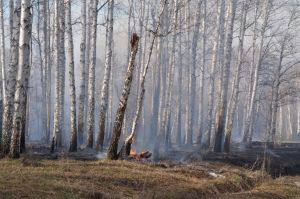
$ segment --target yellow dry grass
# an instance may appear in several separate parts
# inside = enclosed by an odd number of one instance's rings
[[[112,161],[106,160],[92,161],[58,160],[44,160],[34,161],[10,160],[4,159],[0,161],[0,198],[106,198],[214,198],[240,198],[251,197],[256,195],[261,196],[256,198],[273,198],[274,194],[287,193],[292,197],[300,193],[300,189],[295,186],[289,186],[295,181],[300,181],[300,178],[282,178],[265,182],[261,184],[262,180],[267,180],[261,178],[259,172],[253,172],[240,168],[220,163],[205,162],[200,165],[195,164],[174,166],[166,168],[160,164],[153,164],[130,161]],[[207,171],[208,167],[220,172],[224,177],[216,178],[209,176]],[[284,182],[289,179],[288,183]]]

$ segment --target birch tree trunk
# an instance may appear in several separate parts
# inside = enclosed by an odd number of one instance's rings
[[[160,70],[161,50],[161,45],[162,41],[160,37],[158,37],[156,41],[155,47],[156,57],[152,72],[152,102],[151,107],[152,111],[151,118],[151,132],[152,132],[150,139],[151,137],[155,138],[158,132],[159,132],[158,123],[160,116],[159,112],[160,110],[160,91],[160,74],[159,70]],[[157,23],[161,23],[161,21],[159,22],[156,21],[155,11],[153,7],[151,10],[151,15],[153,23],[153,27],[151,28],[155,29]]]
[[[41,3],[39,1],[37,4],[37,18],[36,27],[37,37],[38,53],[40,69],[41,91],[42,89],[42,118],[41,116],[42,122],[42,134],[44,138],[46,138],[47,130],[47,115],[46,88],[46,67],[45,63],[46,57],[45,50],[43,54],[44,47],[43,49],[43,43],[46,44],[46,38],[43,38],[44,42],[42,42],[40,31],[41,23],[45,24],[44,23],[44,17],[45,15],[41,13],[44,12],[44,5],[40,6]]]
[[[298,98],[297,103],[297,137],[300,138],[300,101]]]
[[[206,68],[205,70],[206,63],[207,54],[206,56],[207,33],[207,4],[206,0],[202,0],[202,30],[203,28],[202,37],[202,68],[200,68],[201,74],[200,87],[200,91],[199,100],[200,98],[199,107],[198,123],[199,129],[197,141],[198,144],[201,145],[203,133],[204,126],[203,128],[204,122],[204,97],[204,90],[205,78],[205,74]]]
[[[88,95],[87,124],[87,147],[92,148],[93,148],[94,138],[94,123],[95,103],[95,73],[96,55],[96,51],[97,31],[97,12],[98,0],[91,0],[90,4],[91,8],[90,12],[91,12],[92,25],[91,29],[91,33],[90,44],[91,44],[90,49],[90,56],[89,67],[88,90]]]
[[[103,144],[105,133],[106,127],[105,125],[107,113],[108,104],[109,88],[110,75],[112,64],[112,60],[113,32],[113,22],[114,4],[114,0],[109,0],[108,7],[108,24],[107,41],[106,52],[105,65],[105,69],[104,76],[101,93],[100,115],[99,124],[99,131],[97,139],[96,148],[99,150],[103,150]]]
[[[9,40],[11,41],[13,37],[13,29],[14,13],[14,3],[15,5],[14,1],[16,0],[9,0],[9,34],[10,32],[9,36]]]
[[[239,41],[238,52],[237,65],[236,63],[235,75],[233,83],[233,90],[231,96],[231,98],[227,112],[225,130],[225,136],[224,151],[228,153],[230,150],[231,132],[232,132],[234,117],[236,113],[236,109],[238,104],[239,92],[240,81],[241,75],[241,69],[243,62],[244,42],[245,33],[246,29],[247,9],[248,4],[246,0],[243,1],[242,9],[242,13],[240,23]]]
[[[3,8],[3,0],[0,0],[0,30],[1,28],[0,35],[0,43],[1,47],[0,51],[1,67],[1,73],[0,84],[1,82],[0,89],[0,116],[4,115],[3,114],[3,108],[5,96],[5,88],[6,90],[5,81],[6,83],[5,74],[5,66],[6,68],[5,61],[5,52],[4,37],[4,33]],[[1,116],[0,121],[0,137],[3,137],[2,136],[2,120],[3,118]],[[1,142],[1,138],[0,139]]]
[[[55,91],[56,95],[55,106],[54,117],[53,132],[53,136],[51,144],[51,149],[52,153],[58,146],[60,146],[62,127],[62,111],[61,111],[63,106],[62,103],[62,90],[63,86],[62,81],[62,75],[61,73],[63,72],[62,67],[62,60],[61,55],[62,57],[61,50],[61,41],[60,26],[60,20],[61,20],[60,16],[62,11],[61,8],[61,0],[56,0],[55,3],[55,54],[56,76],[56,80]]]
[[[11,55],[9,67],[8,69],[7,86],[6,90],[7,90],[5,102],[3,115],[2,138],[2,146],[3,154],[8,154],[10,149],[11,137],[12,122],[13,118],[14,104],[13,104],[16,86],[16,77],[18,68],[19,46],[20,23],[21,0],[17,0],[13,16],[13,32],[11,40],[11,44],[10,55]]]
[[[228,95],[229,79],[230,73],[231,59],[232,51],[233,29],[235,17],[237,0],[231,0],[230,5],[230,9],[228,9],[228,16],[230,16],[230,18],[228,22],[228,27],[226,39],[225,59],[223,71],[223,76],[221,92],[221,98],[220,102],[218,106],[217,118],[216,119],[215,138],[215,142],[214,151],[217,152],[221,152],[222,150],[222,141],[224,133],[225,128],[226,118]]]
[[[154,31],[152,40],[150,44],[149,55],[148,53],[147,61],[144,66],[142,74],[140,78],[140,87],[138,95],[138,101],[137,106],[132,125],[131,134],[126,138],[123,146],[119,154],[123,157],[121,158],[126,158],[129,154],[131,147],[132,142],[136,135],[136,131],[138,122],[141,112],[141,110],[143,106],[145,91],[145,84],[147,72],[149,67],[156,39],[160,31],[161,24],[160,22],[164,12],[164,10],[166,6],[167,1],[165,0],[164,0],[161,9],[161,11],[158,17],[158,22]]]
[[[268,142],[269,142],[271,148],[274,147],[276,139],[276,131],[277,121],[279,102],[279,96],[280,80],[282,65],[285,51],[288,40],[288,34],[287,30],[281,42],[280,49],[279,61],[275,71],[275,79],[272,92],[272,96],[271,119],[271,126],[269,134],[269,138]],[[292,21],[290,21],[288,25],[288,30],[291,22]]]
[[[217,8],[218,12],[217,20],[218,22],[218,26],[216,29],[214,42],[213,47],[213,54],[211,63],[210,82],[208,94],[208,98],[207,119],[207,125],[206,129],[205,134],[204,148],[208,148],[210,146],[211,142],[212,127],[213,121],[213,112],[215,104],[214,92],[215,90],[215,84],[216,70],[218,57],[219,51],[219,39],[220,33],[222,30],[222,19],[220,18],[224,17],[224,11],[225,1],[221,0],[221,2],[222,3],[218,2],[219,4]]]
[[[48,16],[49,14],[49,2],[48,0],[44,0],[42,5],[43,7],[42,16],[43,14],[43,26],[44,46],[44,70],[45,74],[44,75],[45,80],[45,84],[44,86],[46,90],[45,92],[46,104],[46,111],[45,115],[46,119],[46,129],[45,133],[44,142],[48,144],[50,140],[50,127],[51,107],[51,76],[50,55],[50,29],[48,26],[50,16]]]
[[[257,30],[257,24],[258,18],[259,12],[258,14],[259,8],[259,0],[256,0],[255,6],[255,10],[253,30],[252,47],[252,54],[251,61],[249,85],[248,86],[246,102],[244,108],[243,127],[243,133],[245,133],[245,131],[247,120],[247,115],[250,108],[251,94],[252,94],[254,77],[255,72],[255,68],[256,50]],[[243,136],[243,140],[244,144],[246,142],[245,138],[247,137]],[[251,134],[251,132],[247,132],[249,133],[247,134]],[[252,128],[250,128],[250,131],[251,131]]]
[[[178,0],[175,0],[174,5],[173,23],[172,28],[172,38],[171,63],[169,64],[168,75],[168,85],[166,99],[166,103],[163,115],[162,126],[161,131],[164,132],[164,137],[165,135],[164,141],[165,141],[164,145],[167,150],[170,146],[170,140],[171,135],[170,128],[167,128],[168,124],[170,123],[171,107],[173,88],[174,74],[176,62],[176,51],[177,31],[178,11]],[[164,6],[163,9],[164,11]]]
[[[65,76],[66,65],[65,46],[65,32],[66,28],[65,23],[65,5],[64,0],[61,0],[60,4],[60,10],[61,8],[60,15],[59,23],[60,27],[60,45],[59,50],[60,48],[60,54],[59,59],[60,57],[60,62],[61,66],[60,67],[61,71],[60,76],[61,82],[60,80],[61,86],[60,84],[61,91],[60,96],[61,94],[60,101],[61,106],[60,109],[60,117],[61,123],[60,130],[60,134],[58,138],[58,146],[61,146],[62,144],[62,136],[64,132],[65,122],[64,124],[65,116]]]
[[[1,60],[1,77],[2,83],[1,81],[2,93],[2,99],[5,99],[6,91],[6,71],[5,66],[6,68],[5,57],[5,41],[4,26],[3,9],[3,0],[0,0],[0,26],[1,30],[0,35],[1,33],[0,38],[1,52],[0,56]],[[4,101],[3,103],[5,103]]]
[[[243,141],[249,146],[251,145],[252,140],[252,136],[250,133],[250,129],[254,113],[255,107],[255,101],[257,93],[258,81],[259,75],[259,71],[261,67],[263,59],[264,49],[263,50],[265,35],[266,29],[268,22],[269,13],[270,5],[270,0],[265,0],[264,3],[263,18],[263,22],[260,33],[261,35],[258,53],[259,57],[258,56],[258,61],[255,67],[253,79],[253,83],[250,100],[249,104],[249,108],[247,116],[245,125]]]
[[[86,72],[88,64],[87,65],[86,58],[86,41],[87,39],[86,34],[87,32],[86,27],[87,29],[86,10],[87,4],[86,0],[82,0],[81,15],[82,31],[80,47],[80,64],[81,68],[80,69],[80,91],[79,98],[78,119],[78,140],[79,144],[83,144],[84,124],[85,120],[84,119],[85,102],[86,96]]]
[[[177,104],[178,102],[177,109],[177,127],[176,144],[180,147],[182,144],[182,115],[182,77],[183,59],[181,58],[182,56],[182,34],[179,34],[178,37],[178,43],[179,41],[178,48],[178,93]],[[179,31],[182,31],[182,13],[183,12],[179,11]]]
[[[191,54],[191,68],[189,80],[189,99],[190,97],[188,104],[189,108],[188,109],[190,113],[188,113],[190,117],[190,120],[191,130],[186,143],[187,146],[191,146],[191,145],[193,141],[194,118],[195,107],[196,87],[196,69],[197,49],[199,36],[200,30],[201,20],[200,20],[202,0],[198,0],[198,2],[196,10],[196,16],[194,20],[193,35],[192,39]]]
[[[188,1],[185,10],[185,28],[187,29],[186,48],[186,54],[187,52],[186,58],[187,76],[188,82],[187,91],[187,95],[186,112],[186,116],[185,127],[186,125],[185,134],[185,145],[188,145],[192,143],[192,132],[191,115],[190,104],[191,80],[191,74],[190,76],[191,70],[191,47],[190,42],[191,44],[190,37],[190,15],[191,17],[190,10],[190,1]]]
[[[20,31],[19,50],[19,63],[17,75],[17,82],[15,95],[14,100],[14,112],[13,121],[12,136],[10,150],[10,158],[19,158],[20,150],[20,137],[22,129],[23,123],[22,125],[23,120],[22,117],[26,116],[26,112],[27,94],[30,71],[30,51],[31,29],[31,22],[32,18],[31,13],[31,0],[22,0],[21,7]]]
[[[77,133],[76,112],[76,93],[75,84],[74,63],[74,52],[73,35],[72,31],[71,12],[71,0],[66,0],[66,13],[67,25],[68,45],[68,50],[69,70],[69,79],[70,99],[70,136],[71,134],[70,143],[70,147],[68,151],[73,152],[77,151]]]
[[[135,67],[135,60],[138,49],[138,46],[139,38],[135,32],[132,36],[131,41],[131,51],[130,60],[128,66],[123,89],[121,97],[119,102],[119,106],[117,110],[116,115],[114,127],[107,154],[108,159],[118,159],[118,155],[117,153],[118,147],[118,143],[119,141],[123,123],[123,121],[127,105],[128,98],[130,93],[131,85],[133,76],[133,72]]]

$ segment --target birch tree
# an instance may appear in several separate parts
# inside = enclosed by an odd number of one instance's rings
[[[89,61],[89,67],[88,72],[89,76],[88,81],[88,93],[87,120],[87,147],[91,148],[93,147],[94,139],[94,123],[95,103],[95,73],[96,55],[96,51],[97,31],[97,12],[98,0],[91,0],[90,4],[91,8],[90,8],[92,24],[91,31],[90,45],[91,44],[89,51],[90,55],[89,56],[90,60]]]
[[[194,21],[194,22],[191,51],[191,68],[189,80],[189,99],[190,97],[188,104],[190,113],[188,113],[190,117],[190,120],[191,130],[186,143],[187,145],[191,146],[193,140],[192,135],[193,137],[194,115],[195,106],[196,90],[196,69],[197,53],[197,49],[200,31],[201,20],[200,20],[202,0],[198,0],[198,2],[196,10],[196,15]]]
[[[72,31],[71,14],[71,0],[66,0],[66,13],[67,25],[68,45],[68,50],[69,70],[69,78],[70,98],[70,132],[71,136],[70,141],[70,147],[69,151],[73,152],[78,150],[77,149],[77,132],[76,111],[76,93],[75,84],[74,63],[74,52],[73,35]]]
[[[27,93],[29,80],[30,70],[30,64],[29,60],[30,56],[30,45],[29,45],[31,38],[31,0],[22,0],[21,5],[20,31],[19,50],[19,57],[17,77],[17,82],[15,95],[14,100],[14,112],[13,121],[12,136],[10,150],[10,158],[18,158],[20,151],[20,139],[22,128],[22,121],[22,115],[24,118],[24,113],[26,113]]]
[[[162,3],[161,11],[158,17],[158,22],[155,29],[153,33],[153,36],[150,45],[149,53],[144,67],[143,68],[142,74],[140,78],[140,89],[138,95],[138,101],[132,125],[132,127],[130,135],[125,139],[125,144],[124,142],[123,148],[120,153],[123,159],[129,155],[128,150],[130,152],[131,145],[136,135],[136,132],[139,116],[140,118],[141,110],[143,106],[145,91],[145,85],[146,77],[150,63],[153,52],[154,45],[160,31],[161,23],[160,25],[161,18],[164,12],[167,2],[168,1],[164,0]],[[177,7],[178,3],[178,1],[176,0],[175,6]]]
[[[259,71],[261,67],[263,59],[264,49],[265,34],[268,22],[269,15],[270,9],[270,0],[265,0],[264,2],[263,17],[263,22],[260,33],[260,38],[258,54],[258,61],[255,67],[254,71],[251,95],[250,99],[248,112],[245,125],[243,141],[244,142],[249,146],[251,144],[252,140],[252,136],[250,133],[250,127],[252,122],[254,110],[255,110],[255,101],[257,93],[258,81],[259,75]]]
[[[106,128],[105,126],[107,111],[108,105],[109,87],[110,75],[112,64],[112,56],[113,36],[113,22],[114,4],[114,0],[109,0],[108,7],[108,17],[107,22],[108,22],[107,43],[106,49],[105,68],[104,77],[102,86],[101,95],[100,113],[99,126],[99,131],[97,139],[96,148],[102,150],[103,148],[103,144],[105,133]]]
[[[228,92],[230,73],[232,51],[233,29],[235,17],[237,0],[231,0],[230,5],[230,9],[228,9],[228,16],[230,16],[229,22],[228,23],[228,27],[226,39],[225,60],[223,68],[223,74],[221,93],[221,98],[219,102],[217,116],[216,120],[215,137],[215,143],[214,150],[215,152],[219,152],[221,151],[223,135],[224,135],[225,126],[226,118],[228,96]]]
[[[201,78],[201,79],[199,83],[200,87],[199,92],[200,93],[199,96],[200,101],[199,106],[198,124],[199,128],[197,144],[201,144],[202,140],[203,133],[204,127],[203,128],[204,122],[204,97],[205,75],[206,67],[205,69],[206,64],[207,54],[206,48],[207,44],[207,2],[206,0],[202,0],[202,61],[200,70]]]
[[[181,57],[182,57],[182,34],[179,34],[178,37],[178,60],[178,93],[177,104],[178,102],[177,111],[177,127],[176,144],[179,146],[183,145],[182,144],[182,103],[182,86],[183,80],[182,82],[183,74],[183,61]],[[182,12],[183,11],[179,10],[179,24],[178,22],[179,31],[182,31]]]
[[[269,139],[268,141],[271,147],[275,146],[276,138],[278,115],[278,109],[280,105],[280,98],[282,98],[280,91],[280,89],[282,85],[282,78],[284,74],[282,70],[284,66],[284,62],[285,60],[291,53],[288,46],[291,42],[293,38],[290,32],[291,27],[298,16],[296,11],[295,9],[291,11],[288,22],[287,21],[287,26],[284,32],[279,41],[279,56],[277,65],[274,72],[275,76],[273,84],[272,92],[271,113],[271,126],[269,134]],[[288,116],[289,120],[287,121],[291,122],[290,111],[290,105],[288,105]],[[291,125],[290,126],[290,135],[292,135],[292,130],[293,132]],[[282,25],[281,28],[283,28]]]
[[[234,80],[232,84],[233,90],[230,99],[229,106],[227,112],[225,130],[225,136],[224,151],[228,153],[230,149],[231,132],[232,132],[234,116],[235,116],[238,102],[240,81],[241,77],[241,69],[243,62],[244,44],[244,40],[246,28],[247,10],[248,3],[247,0],[243,1],[240,23],[239,41],[238,48],[238,55],[236,67]]]
[[[86,11],[87,4],[86,0],[82,0],[81,3],[81,20],[82,26],[81,33],[80,54],[80,76],[80,91],[79,98],[78,119],[78,138],[79,144],[83,144],[84,124],[85,120],[84,119],[85,112],[84,112],[86,108],[85,106],[86,94],[86,80],[87,75],[86,75],[88,63],[86,60],[86,54],[87,47],[86,43],[87,39],[87,28],[90,28],[87,26]]]
[[[0,56],[1,60],[1,69],[2,91],[2,99],[5,99],[6,91],[6,74],[5,70],[6,72],[5,66],[6,68],[5,55],[5,41],[4,26],[3,9],[3,0],[0,0],[0,23],[1,33],[0,38],[1,52]]]
[[[62,117],[63,111],[62,112],[63,106],[63,93],[64,85],[62,82],[64,79],[64,75],[62,74],[64,71],[63,66],[64,68],[64,60],[63,62],[64,50],[64,45],[61,43],[65,41],[63,40],[61,31],[65,31],[61,29],[62,27],[62,23],[64,22],[61,22],[62,18],[61,16],[63,11],[64,3],[62,0],[56,0],[55,3],[55,55],[56,73],[56,77],[55,92],[56,96],[55,105],[54,117],[53,132],[53,136],[51,144],[51,151],[54,151],[57,147],[61,145],[61,138],[63,121],[63,115]]]
[[[0,29],[1,27],[0,34],[0,43],[1,47],[0,51],[1,67],[1,73],[0,84],[1,82],[0,89],[0,117],[3,113],[3,103],[4,105],[3,99],[5,99],[5,93],[6,89],[5,82],[6,82],[5,75],[5,66],[6,68],[5,61],[5,50],[4,33],[4,29],[3,10],[3,0],[0,0]],[[2,116],[0,119],[0,127],[2,130],[2,118],[3,120]],[[2,137],[2,131],[1,129],[0,137]]]
[[[12,124],[13,118],[14,104],[13,104],[16,86],[16,77],[18,68],[19,46],[20,24],[20,22],[21,0],[17,0],[15,6],[15,8],[13,16],[13,30],[11,39],[10,60],[10,65],[9,63],[7,82],[6,89],[7,91],[4,102],[5,102],[3,114],[2,139],[2,146],[3,154],[8,154],[10,149]]]
[[[130,93],[131,85],[133,76],[133,72],[135,67],[135,60],[138,49],[138,46],[139,38],[136,33],[133,33],[131,40],[131,52],[130,59],[127,70],[126,76],[124,81],[124,85],[123,89],[122,94],[119,101],[119,106],[117,110],[112,135],[107,153],[108,160],[109,159],[118,159],[118,155],[117,153],[118,147],[118,143],[119,141],[123,123],[123,121],[127,105],[128,98]]]
[[[170,137],[171,135],[170,128],[167,128],[167,126],[170,122],[171,112],[171,108],[172,98],[173,88],[174,74],[176,62],[176,51],[177,31],[178,11],[179,7],[178,6],[178,0],[175,0],[174,5],[173,23],[172,26],[172,38],[171,63],[169,64],[168,75],[168,85],[166,99],[166,104],[164,110],[162,124],[161,131],[164,132],[165,140],[164,146],[165,146],[167,150],[170,146]]]
[[[218,25],[215,31],[214,41],[212,53],[213,53],[212,58],[211,64],[210,81],[208,95],[208,101],[207,124],[205,132],[204,148],[208,148],[210,146],[211,142],[212,127],[213,119],[213,110],[215,102],[214,94],[215,86],[215,80],[217,63],[219,51],[219,41],[222,27],[223,27],[223,22],[222,18],[224,17],[225,4],[225,0],[221,0],[217,6],[218,13],[217,17]]]

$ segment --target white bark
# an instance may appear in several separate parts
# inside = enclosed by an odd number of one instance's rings
[[[80,49],[80,77],[80,91],[79,98],[78,119],[78,138],[79,144],[83,144],[84,124],[85,120],[84,119],[85,112],[84,112],[86,108],[85,106],[86,92],[86,76],[88,63],[86,60],[86,50],[87,32],[86,28],[87,28],[86,10],[87,4],[86,0],[82,0],[81,3],[82,3],[81,12],[81,19],[82,27]]]
[[[91,45],[89,51],[90,55],[89,56],[90,60],[89,61],[89,67],[88,74],[89,72],[88,85],[88,93],[87,120],[87,145],[90,149],[91,148],[93,147],[94,139],[94,123],[95,103],[95,73],[96,55],[96,51],[97,31],[97,12],[98,0],[91,0],[90,4],[91,8],[90,8],[92,24],[91,31],[90,43]]]
[[[183,70],[182,47],[182,34],[179,34],[178,37],[178,60],[178,86],[177,111],[177,127],[176,144],[179,146],[183,145],[182,144],[182,92],[182,81],[183,73],[182,75]],[[182,12],[180,9],[179,14],[179,22],[178,27],[179,25],[179,31],[182,31]]]
[[[186,41],[187,45],[186,50],[186,57],[187,57],[186,61],[187,73],[186,71],[188,78],[187,76],[188,81],[187,90],[187,95],[186,112],[186,116],[185,127],[186,125],[185,134],[185,140],[184,144],[187,145],[191,144],[192,142],[192,128],[191,121],[192,119],[190,107],[190,103],[191,81],[192,81],[190,73],[191,73],[191,50],[190,31],[190,7],[190,1],[188,1],[186,6],[185,13],[185,21],[186,25],[185,27],[187,30],[187,36]]]
[[[20,20],[21,0],[17,0],[14,12],[13,21],[13,30],[11,42],[11,50],[10,48],[11,53],[10,64],[9,63],[7,82],[7,86],[6,90],[7,90],[5,102],[3,115],[2,138],[2,149],[4,154],[8,154],[9,153],[11,138],[12,120],[14,107],[13,106],[16,84],[16,78],[18,66],[19,48]]]
[[[266,28],[268,23],[269,14],[270,6],[270,0],[265,0],[264,2],[263,19],[263,23],[261,28],[260,37],[260,41],[258,53],[258,61],[255,67],[254,71],[253,82],[248,112],[245,125],[243,141],[247,143],[247,145],[250,145],[252,141],[252,136],[250,133],[250,129],[254,113],[255,107],[255,101],[257,93],[258,81],[259,75],[259,71],[261,67],[263,59],[264,49],[264,44]]]
[[[142,74],[140,78],[140,87],[138,95],[138,101],[136,110],[133,121],[132,125],[131,134],[126,138],[124,146],[127,148],[126,146],[129,142],[131,144],[133,140],[136,135],[136,131],[139,117],[140,117],[141,110],[143,106],[145,91],[145,82],[147,73],[150,63],[152,55],[155,42],[156,39],[160,31],[161,23],[160,23],[162,15],[163,15],[166,4],[166,2],[165,0],[162,6],[161,11],[158,17],[158,23],[154,32],[154,34],[152,40],[150,44],[149,55],[148,53],[147,61],[144,66]]]
[[[64,104],[63,106],[64,98],[64,75],[63,73],[65,72],[64,67],[65,62],[64,45],[64,19],[63,21],[64,15],[63,17],[64,11],[64,2],[61,0],[56,0],[55,3],[55,54],[56,76],[56,80],[55,91],[56,95],[55,108],[54,116],[53,135],[51,146],[51,151],[55,150],[58,146],[61,146],[61,141],[63,122],[63,114],[64,114],[63,110]]]
[[[228,95],[229,80],[230,74],[231,60],[232,52],[233,30],[235,17],[237,0],[231,0],[230,5],[230,9],[228,9],[228,16],[230,16],[228,23],[227,36],[226,35],[225,58],[222,73],[223,79],[222,77],[221,94],[221,98],[218,105],[215,134],[215,141],[214,152],[218,152],[222,151],[222,141],[224,134],[226,118]]]
[[[248,4],[246,0],[244,0],[242,8],[242,13],[240,23],[239,41],[238,52],[237,65],[236,63],[235,75],[233,83],[233,89],[227,112],[225,130],[225,137],[224,150],[225,152],[229,152],[230,148],[231,132],[232,132],[234,117],[236,113],[236,109],[238,104],[239,92],[240,81],[241,75],[241,69],[243,62],[244,42],[245,33],[246,29],[247,9]]]
[[[208,107],[207,120],[207,124],[205,132],[205,136],[204,147],[206,148],[210,147],[211,143],[211,139],[213,126],[213,113],[215,102],[214,94],[215,88],[215,83],[216,73],[217,63],[219,51],[219,43],[220,35],[223,30],[222,29],[223,25],[222,24],[222,18],[224,17],[225,1],[221,0],[217,8],[218,12],[217,21],[218,21],[218,25],[216,29],[212,53],[213,53],[211,64],[210,82],[209,86],[208,97]]]
[[[203,133],[204,127],[204,102],[204,88],[205,80],[206,62],[207,54],[206,56],[207,34],[207,4],[206,0],[203,0],[202,3],[203,4],[202,7],[202,61],[200,71],[201,77],[200,79],[199,100],[200,98],[199,107],[198,123],[199,129],[197,141],[198,144],[201,144],[202,140]]]
[[[108,159],[118,159],[118,155],[117,151],[118,149],[118,145],[121,133],[124,117],[127,105],[128,98],[130,93],[133,76],[133,72],[135,67],[135,60],[138,49],[139,43],[138,45],[139,39],[139,38],[136,33],[133,33],[131,41],[131,54],[129,63],[127,68],[127,72],[125,77],[124,84],[121,97],[120,98],[118,108],[116,113],[116,117],[112,134],[112,138],[111,138],[107,154]]]
[[[69,151],[73,152],[78,150],[77,149],[77,136],[76,107],[76,93],[75,84],[74,63],[74,52],[73,35],[72,31],[71,12],[71,0],[66,0],[66,13],[67,25],[68,45],[68,51],[69,71],[69,79],[70,99],[70,136],[71,134],[70,142],[70,146]]]
[[[297,103],[297,135],[299,138],[300,134],[300,101],[298,98]]]
[[[6,91],[6,71],[5,66],[6,68],[5,57],[5,41],[4,26],[3,9],[3,0],[0,0],[0,26],[1,30],[0,35],[0,45],[1,51],[0,55],[1,61],[1,77],[2,83],[1,81],[2,91],[2,99],[5,99]],[[5,103],[5,101],[2,102]]]
[[[256,51],[257,30],[258,14],[259,16],[258,10],[259,12],[259,0],[256,0],[255,8],[253,31],[252,46],[252,53],[250,71],[250,77],[249,82],[250,82],[248,86],[246,102],[244,108],[243,127],[243,133],[245,133],[245,131],[247,120],[247,115],[250,108],[250,104],[253,87],[253,83],[255,71],[255,67]],[[246,142],[246,136],[243,136],[243,142]],[[251,128],[248,130],[250,131],[253,129]],[[248,132],[248,134],[251,134],[251,132]]]
[[[161,130],[161,134],[163,131],[165,138],[164,137],[165,143],[164,143],[166,148],[169,148],[170,146],[171,133],[169,128],[167,128],[168,124],[170,123],[171,107],[173,88],[174,74],[176,62],[176,51],[177,31],[178,11],[179,7],[178,6],[178,0],[175,0],[174,5],[173,23],[172,28],[172,37],[171,58],[171,63],[169,63],[168,76],[168,86],[166,96],[166,104],[164,108],[162,124]]]
[[[102,150],[103,148],[103,144],[106,128],[105,124],[107,113],[108,104],[109,88],[110,75],[112,66],[112,57],[113,51],[112,53],[113,39],[113,24],[114,4],[114,0],[109,0],[108,7],[108,21],[107,44],[106,49],[105,68],[104,77],[102,86],[101,95],[100,113],[99,126],[99,131],[97,139],[96,148]]]
[[[20,31],[19,48],[19,63],[17,75],[17,82],[15,95],[14,100],[14,110],[12,135],[10,151],[10,158],[18,158],[20,151],[20,137],[22,129],[22,121],[27,121],[21,117],[26,117],[26,106],[27,94],[30,72],[30,51],[31,29],[31,0],[22,0],[21,7]]]

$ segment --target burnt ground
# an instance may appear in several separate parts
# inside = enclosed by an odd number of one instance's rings
[[[75,153],[68,153],[66,149],[61,148],[53,154],[49,153],[50,149],[36,143],[27,145],[27,152],[18,160],[11,160],[5,159],[0,160],[0,198],[270,198],[300,198],[300,177],[298,172],[299,150],[287,147],[274,149],[267,152],[267,166],[269,174],[261,169],[264,155],[263,147],[248,149],[235,148],[231,154],[214,153],[210,152],[204,153],[195,152],[194,149],[178,150],[169,151],[161,161],[155,162],[150,160],[136,161],[110,161],[105,159],[105,154],[98,154],[93,150],[80,150]]]

